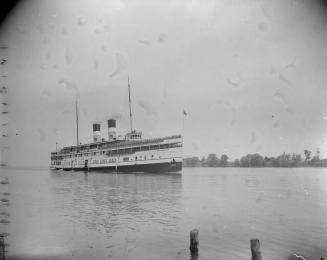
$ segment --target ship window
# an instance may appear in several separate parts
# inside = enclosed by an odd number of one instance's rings
[[[174,148],[179,147],[181,146],[177,143],[171,143],[173,144],[169,144],[169,148]]]
[[[136,155],[135,160],[137,160],[137,156]]]
[[[124,156],[123,161],[129,161],[129,157],[125,157]]]
[[[167,149],[169,145],[167,144],[163,144],[165,145],[161,145],[162,150],[163,149]]]
[[[149,146],[143,146],[142,148],[141,146],[141,151],[144,151],[149,150]]]

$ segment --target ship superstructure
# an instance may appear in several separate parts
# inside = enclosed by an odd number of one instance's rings
[[[115,171],[120,172],[178,172],[182,170],[182,145],[183,143],[181,135],[175,135],[158,138],[142,139],[142,133],[133,129],[132,124],[132,115],[130,93],[130,86],[128,81],[129,97],[130,127],[132,130],[123,137],[117,135],[116,120],[112,118],[107,121],[108,131],[108,137],[104,138],[101,135],[101,124],[97,123],[93,124],[93,142],[86,144],[78,144],[78,140],[76,146],[72,146],[64,147],[58,151],[51,153],[51,168],[54,169],[90,171],[94,170],[99,171],[111,172]],[[76,106],[76,112],[77,130],[78,128],[78,121],[77,104]]]

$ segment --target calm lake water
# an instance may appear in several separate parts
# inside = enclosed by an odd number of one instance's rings
[[[198,259],[250,259],[249,240],[254,237],[260,239],[263,259],[286,259],[294,253],[304,256],[308,259],[318,259],[322,256],[327,257],[327,169],[258,169],[224,168],[184,168],[183,174],[113,174],[69,172],[42,170],[1,170],[1,180],[7,176],[10,184],[0,184],[0,199],[5,198],[0,205],[0,231],[9,233],[6,240],[9,259],[134,259],[138,260],[155,259],[191,259],[188,248],[189,244],[189,231],[194,228],[199,228],[200,247]]]

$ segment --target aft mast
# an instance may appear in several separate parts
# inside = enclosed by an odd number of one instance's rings
[[[130,129],[131,131],[125,135],[125,139],[128,140],[137,140],[141,139],[142,133],[143,132],[135,131],[133,128],[132,112],[131,103],[130,87],[129,76],[128,77],[128,86],[129,102],[129,106],[130,124]]]
[[[76,103],[75,101],[76,111],[76,124],[77,138],[77,147],[79,144],[79,128],[78,113],[78,101],[76,96]]]
[[[129,76],[128,77],[128,86],[129,100],[129,104],[130,120],[130,127],[132,133],[133,131],[132,116],[131,101],[130,91],[130,87]]]

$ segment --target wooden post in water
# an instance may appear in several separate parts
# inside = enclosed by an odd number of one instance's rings
[[[260,243],[259,239],[251,239],[250,246],[251,246],[252,260],[262,260],[262,258],[260,250]]]
[[[195,253],[198,252],[198,248],[199,242],[198,235],[199,231],[197,229],[193,229],[190,233],[190,249],[191,253]]]
[[[5,260],[5,248],[4,237],[1,233],[0,235],[0,260]]]

